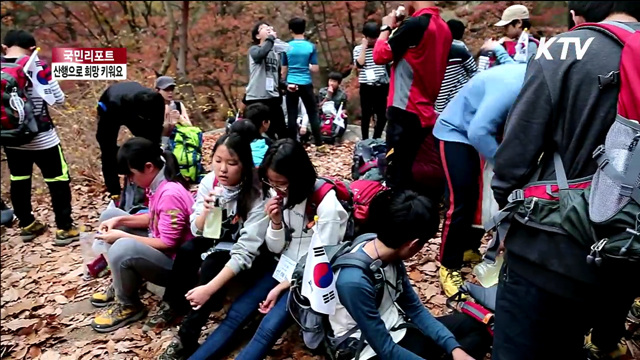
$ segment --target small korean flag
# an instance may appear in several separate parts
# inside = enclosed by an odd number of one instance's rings
[[[316,223],[313,228],[314,232],[312,236],[309,250],[306,261],[302,287],[302,295],[308,298],[312,309],[317,312],[330,315],[334,314],[337,301],[337,296],[335,286],[335,280],[328,257],[325,251],[319,235],[319,225],[320,223],[316,217]]]

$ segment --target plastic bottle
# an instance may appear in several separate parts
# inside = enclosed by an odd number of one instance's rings
[[[499,273],[503,263],[503,255],[499,255],[496,259],[495,263],[492,264],[487,261],[486,260],[479,264],[474,267],[473,271],[477,279],[483,287],[488,288],[493,286],[498,283],[499,277]]]
[[[96,254],[94,252],[92,248],[95,236],[95,233],[91,232],[82,232],[80,235],[80,245],[83,264],[83,280],[90,280],[91,278],[87,265],[91,263],[96,258]]]
[[[222,219],[222,209],[220,206],[220,202],[219,197],[222,193],[222,187],[216,187],[213,192],[214,198],[214,205],[209,212],[205,221],[203,232],[203,236],[206,238],[215,239],[219,239],[221,235]]]

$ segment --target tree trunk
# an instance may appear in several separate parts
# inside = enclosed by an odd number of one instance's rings
[[[188,50],[188,33],[189,11],[189,1],[182,1],[182,18],[180,26],[179,42],[180,44],[177,69],[179,89],[180,93],[185,95],[185,99],[197,122],[203,124],[205,120],[198,106],[194,89],[187,76],[186,62]],[[170,7],[168,0],[165,6]]]
[[[350,7],[349,2],[346,2],[347,11],[348,15],[349,28],[351,32],[351,48],[353,48],[356,44],[355,32],[356,33],[354,24],[353,19],[352,12]]]
[[[173,50],[173,44],[175,35],[176,27],[175,21],[173,17],[173,12],[171,8],[170,1],[164,1],[165,10],[169,27],[169,31],[167,37],[167,47],[161,67],[160,72],[159,70],[160,75],[165,75],[169,68],[170,67]]]
[[[188,31],[189,9],[189,1],[182,1],[182,21],[181,21],[179,38],[180,48],[178,60],[178,76],[185,80],[187,75],[186,66],[186,61],[188,49]]]
[[[325,41],[327,45],[327,47],[329,51],[331,62],[330,68],[332,68],[336,65],[332,50],[331,45],[329,42],[329,39],[327,27],[327,19],[325,6],[324,1],[320,1],[322,9],[323,21],[323,27],[325,35]]]
[[[307,16],[310,20],[314,30],[318,35],[319,43],[321,47],[322,53],[327,63],[329,62],[329,60],[328,53],[321,38],[321,34],[319,28],[319,26],[316,21],[315,18],[314,14],[313,9],[309,1],[305,1],[306,7]]]

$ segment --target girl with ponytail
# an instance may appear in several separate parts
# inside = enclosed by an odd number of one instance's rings
[[[145,189],[149,199],[149,213],[131,215],[120,209],[109,209],[101,215],[99,231],[95,237],[111,245],[107,253],[108,262],[112,273],[112,285],[106,292],[94,294],[91,299],[92,304],[98,307],[110,306],[105,312],[96,316],[91,325],[97,332],[110,332],[142,318],[146,315],[146,310],[139,297],[138,292],[143,280],[165,287],[173,266],[176,251],[179,247],[193,238],[190,229],[189,218],[194,201],[192,196],[182,183],[177,160],[172,153],[165,151],[147,139],[137,137],[129,140],[121,147],[117,155],[118,165],[120,174],[127,176],[137,185]]]
[[[186,359],[199,347],[198,341],[202,329],[212,312],[222,309],[226,286],[230,280],[238,276],[238,282],[251,286],[266,272],[274,270],[277,263],[272,255],[263,245],[269,221],[264,210],[264,200],[261,194],[261,186],[253,160],[250,145],[254,137],[245,132],[232,131],[220,137],[213,148],[212,171],[200,183],[191,221],[191,229],[196,238],[180,248],[160,310],[147,324],[148,328],[156,329],[172,323],[181,315],[185,315],[180,325],[178,336],[173,339],[159,360]],[[215,222],[208,220],[217,216],[219,220]]]

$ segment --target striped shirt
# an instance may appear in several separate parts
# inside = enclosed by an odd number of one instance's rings
[[[43,132],[36,135],[31,142],[17,147],[8,147],[8,148],[24,150],[44,150],[56,146],[61,142],[52,123],[51,129]],[[27,89],[27,93],[32,103],[34,116],[39,117],[46,113],[46,105],[44,99],[34,92],[33,86],[28,85]],[[65,95],[61,89],[57,81],[49,79],[50,88],[55,98],[55,104],[64,104],[65,100]],[[11,60],[14,58],[4,58],[7,60]]]
[[[449,57],[444,79],[441,86],[440,91],[435,104],[435,111],[441,113],[458,92],[469,80],[477,71],[478,69],[472,56],[464,43],[458,40],[454,40],[449,53]]]
[[[373,47],[367,47],[365,54],[365,62],[364,66],[360,66],[357,61],[357,60],[361,53],[362,49],[362,45],[357,45],[353,51],[353,59],[354,63],[359,69],[359,84],[389,84],[389,77],[385,65],[378,65],[374,63],[373,56]]]

